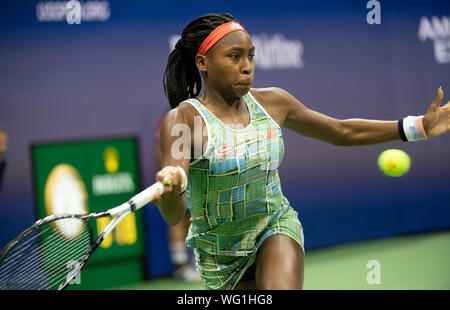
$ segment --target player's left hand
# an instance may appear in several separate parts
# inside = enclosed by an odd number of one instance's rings
[[[440,107],[443,97],[443,92],[440,86],[437,95],[433,102],[430,106],[423,119],[423,123],[426,134],[428,138],[434,137],[445,133],[450,131],[450,102],[449,100],[445,106]]]

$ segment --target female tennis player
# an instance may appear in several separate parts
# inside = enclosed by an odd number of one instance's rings
[[[277,169],[283,156],[282,128],[338,146],[351,146],[377,144],[395,140],[412,141],[424,140],[448,132],[450,125],[450,102],[440,108],[443,95],[441,88],[425,115],[417,117],[410,116],[398,121],[385,121],[358,119],[339,120],[309,109],[285,90],[279,88],[251,89],[254,77],[254,48],[250,36],[230,14],[210,14],[196,19],[187,25],[168,60],[164,80],[164,88],[172,109],[164,116],[160,131],[160,146],[162,154],[162,168],[156,175],[156,180],[165,184],[165,192],[153,200],[165,221],[172,225],[180,222],[187,206],[191,213],[191,226],[185,243],[195,250],[197,267],[207,288],[212,289],[303,289],[303,230],[295,212],[282,192]],[[180,129],[193,134],[184,134],[180,145]],[[180,156],[180,152],[191,156]]]

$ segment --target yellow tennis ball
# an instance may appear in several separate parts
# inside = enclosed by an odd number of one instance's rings
[[[394,177],[399,177],[403,175],[409,171],[411,163],[411,160],[408,154],[401,150],[397,149],[389,149],[384,151],[379,155],[378,160],[378,166],[386,175]]]

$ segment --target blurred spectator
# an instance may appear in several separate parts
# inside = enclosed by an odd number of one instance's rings
[[[0,192],[2,189],[2,185],[3,177],[6,167],[6,161],[4,155],[4,154],[7,149],[8,135],[5,127],[4,127],[0,125]]]

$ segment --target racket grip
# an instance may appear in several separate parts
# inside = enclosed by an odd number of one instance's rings
[[[164,186],[161,182],[157,182],[152,185],[146,189],[142,191],[133,197],[129,200],[129,204],[135,209],[132,211],[138,210],[153,200],[153,198],[156,192],[159,192],[160,196],[164,191]]]

